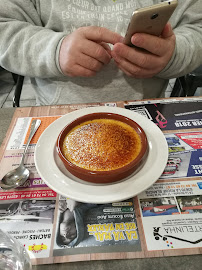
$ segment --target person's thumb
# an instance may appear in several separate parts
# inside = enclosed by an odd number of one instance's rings
[[[173,34],[174,36],[174,32],[173,31],[170,23],[167,23],[164,28],[161,34],[161,37],[164,38],[168,38],[172,36]]]

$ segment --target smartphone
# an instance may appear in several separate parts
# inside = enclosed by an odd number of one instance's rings
[[[136,33],[146,33],[157,36],[160,36],[166,24],[173,13],[178,4],[178,0],[172,0],[170,1],[165,1],[158,4],[141,8],[134,11],[131,18],[124,40],[124,44],[128,45],[129,46],[134,46],[131,42],[131,37]]]

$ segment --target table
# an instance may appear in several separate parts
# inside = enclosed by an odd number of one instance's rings
[[[56,269],[60,270],[67,269],[84,269],[82,270],[88,269],[88,270],[97,268],[101,270],[108,269],[145,269],[145,270],[149,269],[153,270],[154,269],[173,269],[194,270],[201,269],[202,262],[202,258],[201,254],[202,250],[200,247],[200,251],[197,255],[183,256],[175,256],[155,258],[142,258],[130,259],[100,260],[94,261],[76,262],[56,264],[43,265],[39,265],[33,266],[34,270]],[[4,108],[0,110],[0,142],[1,144],[5,136],[8,129],[14,113],[16,109],[10,108]],[[39,112],[43,111],[43,107],[38,107]],[[17,109],[20,116],[20,109],[23,113],[23,109],[19,108]],[[31,111],[32,108],[27,108],[24,110]],[[54,110],[54,106],[52,106],[51,110]],[[64,105],[64,109],[66,108]],[[36,110],[35,106],[34,110]]]

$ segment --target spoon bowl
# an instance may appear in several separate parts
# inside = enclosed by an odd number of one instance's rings
[[[30,172],[22,163],[20,166],[9,172],[3,177],[1,182],[0,185],[3,189],[10,189],[23,185],[28,178],[29,178]]]
[[[23,153],[20,165],[16,168],[7,173],[2,179],[0,183],[0,187],[3,189],[7,190],[15,188],[23,185],[29,177],[30,173],[30,172],[24,165],[24,161],[25,155],[32,138],[37,130],[41,123],[41,120],[37,119],[32,121],[31,128],[28,140]]]

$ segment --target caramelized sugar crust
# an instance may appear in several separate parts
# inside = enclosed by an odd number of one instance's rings
[[[141,141],[140,137],[136,131],[130,126],[120,121],[115,120],[111,119],[95,119],[90,121],[87,121],[77,126],[70,131],[66,136],[63,143],[63,154],[69,161],[78,166],[85,169],[95,171],[105,171],[114,170],[122,167],[128,164],[132,161],[137,157],[141,150]]]

